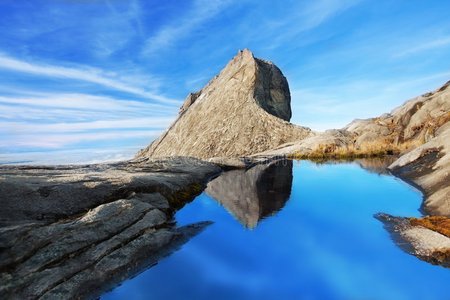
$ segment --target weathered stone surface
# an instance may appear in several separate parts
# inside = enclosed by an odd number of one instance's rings
[[[135,276],[141,272],[158,263],[158,261],[174,252],[187,242],[206,228],[211,222],[204,222],[173,229],[162,229],[146,232],[132,241],[112,252],[84,270],[42,295],[42,299],[83,298],[94,298],[98,297],[127,279]]]
[[[388,114],[384,114],[377,118],[363,119],[356,119],[342,129],[338,130],[328,130],[323,133],[314,133],[309,137],[305,139],[284,144],[264,152],[255,155],[285,155],[306,154],[310,153],[320,145],[334,145],[335,147],[359,149],[362,145],[373,143],[374,147],[386,145],[399,145],[404,144],[413,148],[428,141],[435,137],[439,129],[450,120],[450,81],[443,86],[435,91],[412,99],[407,101],[402,105],[394,109]]]
[[[394,109],[388,114],[384,114],[377,118],[361,120],[356,120],[347,125],[344,129],[357,134],[356,144],[361,144],[368,141],[379,140],[394,143],[399,143],[416,141],[420,143],[426,142],[435,136],[435,131],[450,119],[450,82],[450,81],[440,88],[434,91],[409,100],[400,106]]]
[[[45,223],[50,222],[82,213],[101,204],[119,199],[127,198],[134,193],[159,193],[170,200],[177,191],[187,190],[191,185],[206,182],[208,178],[222,170],[214,164],[191,158],[178,157],[159,160],[140,160],[116,163],[79,166],[0,166],[0,202],[2,206],[0,213],[0,225],[13,225],[18,223],[39,222]]]
[[[371,142],[398,144],[411,142],[412,148],[389,167],[393,173],[419,186],[425,193],[424,209],[431,215],[450,215],[449,159],[450,125],[450,82],[434,92],[412,99],[390,113],[371,119],[354,121],[343,129],[314,133],[308,129],[288,123],[291,116],[289,88],[286,80],[279,69],[271,63],[254,57],[249,50],[240,53],[199,92],[190,94],[181,108],[177,119],[164,134],[137,155],[138,159],[120,163],[77,166],[0,166],[0,283],[0,298],[35,299],[86,298],[97,297],[120,282],[155,264],[209,224],[205,222],[177,229],[171,220],[172,213],[200,193],[205,182],[225,169],[240,169],[223,174],[208,185],[207,192],[222,204],[246,227],[254,228],[260,219],[282,208],[289,196],[292,179],[292,161],[283,167],[275,167],[274,162],[254,166],[256,162],[271,161],[276,156],[312,153],[318,145],[332,145],[336,147],[358,147]],[[448,240],[425,228],[402,227],[400,237],[417,257],[435,262],[434,252],[448,247]],[[191,158],[147,159],[180,155],[211,159],[210,163]],[[378,171],[378,164],[364,163],[363,167]],[[416,143],[423,144],[414,150]]]
[[[71,231],[64,231],[59,236],[40,236],[49,242],[42,248],[37,248],[30,258],[7,269],[1,273],[2,285],[0,289],[1,298],[24,299],[33,299],[42,297],[46,299],[73,299],[98,296],[119,284],[126,279],[143,271],[174,251],[191,238],[200,232],[211,223],[205,222],[178,228],[168,223],[166,215],[157,209],[152,209],[143,216],[127,217],[130,224],[124,228],[119,228],[114,224],[121,218],[117,216],[110,219],[98,219],[99,225],[109,229],[108,236],[95,236],[102,231],[95,228],[74,227]],[[41,252],[51,253],[51,260],[47,261]],[[81,246],[82,237],[87,239]],[[53,227],[53,223],[44,227]],[[74,236],[78,237],[78,241],[74,241]]]
[[[288,160],[279,160],[264,164],[259,164],[247,170],[234,170],[226,172],[208,183],[205,192],[226,208],[242,225],[248,228],[255,228],[260,219],[273,214],[281,209],[289,198],[291,190],[293,177],[292,172],[292,161]]]
[[[248,168],[252,165],[251,161],[244,158],[223,157],[213,157],[208,160],[208,161],[216,164],[222,168],[227,170],[230,169],[244,169]]]
[[[145,149],[138,153],[136,157],[151,157],[188,156],[201,158],[222,157],[238,157],[256,153],[270,149],[287,142],[303,139],[312,133],[309,129],[294,125],[288,122],[291,116],[290,101],[290,95],[287,81],[278,68],[272,63],[254,57],[250,51],[245,50],[239,52],[218,75],[211,80],[201,91],[189,95],[181,109],[178,117],[172,125],[158,138]]]
[[[450,256],[441,254],[450,251],[450,238],[437,232],[421,226],[413,226],[407,218],[399,217],[394,217],[387,214],[379,214],[374,217],[383,222],[385,228],[390,234],[392,239],[397,245],[401,249],[407,253],[415,256],[425,261],[435,264],[441,265],[445,267],[450,267]]]
[[[266,157],[277,156],[285,156],[307,154],[311,153],[314,150],[320,145],[330,145],[332,144],[338,147],[346,147],[352,143],[353,135],[345,130],[328,130],[322,133],[318,133],[314,132],[308,137],[302,140],[284,144],[274,149],[272,149],[259,153],[250,156],[250,158]]]
[[[130,199],[134,199],[150,204],[152,207],[157,208],[164,211],[170,209],[170,206],[168,200],[163,196],[159,193],[134,193],[128,198]]]
[[[443,216],[450,217],[450,125],[450,121],[436,131],[436,136],[428,142],[404,155],[388,167],[394,174],[420,187],[424,193],[425,199],[424,198],[423,208],[428,214],[436,216]]]
[[[108,164],[77,166],[8,166],[0,167],[1,212],[0,245],[0,299],[72,299],[97,297],[131,276],[143,271],[174,251],[211,223],[205,222],[177,228],[172,219],[174,208],[179,207],[199,194],[209,178],[221,172],[219,166],[191,158],[175,158],[162,160],[140,160]]]

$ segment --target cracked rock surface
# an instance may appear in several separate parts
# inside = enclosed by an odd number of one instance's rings
[[[172,219],[174,207],[178,208],[201,192],[208,179],[222,171],[216,165],[194,159],[176,158],[177,159],[129,161],[111,164],[76,166],[5,166],[0,168],[1,179],[0,190],[2,209],[0,216],[2,226],[0,230],[0,299],[65,299],[94,298],[113,288],[121,282],[145,270],[176,250],[208,226],[211,222],[202,222],[178,228]]]

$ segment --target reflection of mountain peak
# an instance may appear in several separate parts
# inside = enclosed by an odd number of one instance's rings
[[[286,160],[281,161],[276,161],[269,164],[265,164],[257,165],[248,170],[234,170],[226,172],[209,183],[205,191],[209,195],[222,205],[244,226],[250,228],[255,228],[259,220],[263,218],[271,215],[282,208],[290,197],[293,176],[292,175],[292,161]]]

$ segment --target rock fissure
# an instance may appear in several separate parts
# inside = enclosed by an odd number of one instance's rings
[[[94,261],[77,271],[53,284],[41,292],[37,297],[38,298],[42,297],[45,294],[59,285],[69,280],[78,274],[93,267],[100,261],[115,251],[125,246],[135,240],[139,237],[153,230],[156,230],[164,228],[169,228],[173,227],[174,223],[163,223],[165,224],[158,225],[140,230],[139,232],[125,240],[119,244],[113,247],[108,251],[103,254]],[[142,217],[131,225],[120,232],[115,235],[117,235],[129,228],[144,218]],[[106,239],[87,248],[87,249],[92,248],[105,241],[111,239],[111,238]],[[72,258],[70,255],[66,258]],[[79,254],[80,254],[84,251],[80,251]],[[51,266],[47,267],[51,269]]]

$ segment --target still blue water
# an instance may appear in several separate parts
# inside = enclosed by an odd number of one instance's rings
[[[301,161],[288,166],[288,170],[258,174],[243,178],[238,173],[228,176],[236,182],[224,181],[208,189],[176,214],[176,220],[180,226],[200,221],[210,220],[215,222],[168,258],[105,295],[101,299],[450,299],[450,270],[424,262],[403,252],[391,240],[382,223],[372,216],[376,213],[382,212],[400,216],[420,216],[421,194],[392,176],[368,172],[354,163],[317,165],[311,162]],[[265,193],[254,194],[250,182],[254,177],[259,180],[255,187]],[[264,197],[271,193],[275,194],[277,204],[269,203]],[[284,193],[282,189],[290,189],[282,198],[276,196]],[[243,207],[238,205],[237,200],[248,203]],[[236,201],[226,202],[234,195]],[[293,184],[282,185],[289,179]],[[238,186],[242,186],[243,191],[236,191]],[[217,201],[209,195],[216,195]]]

